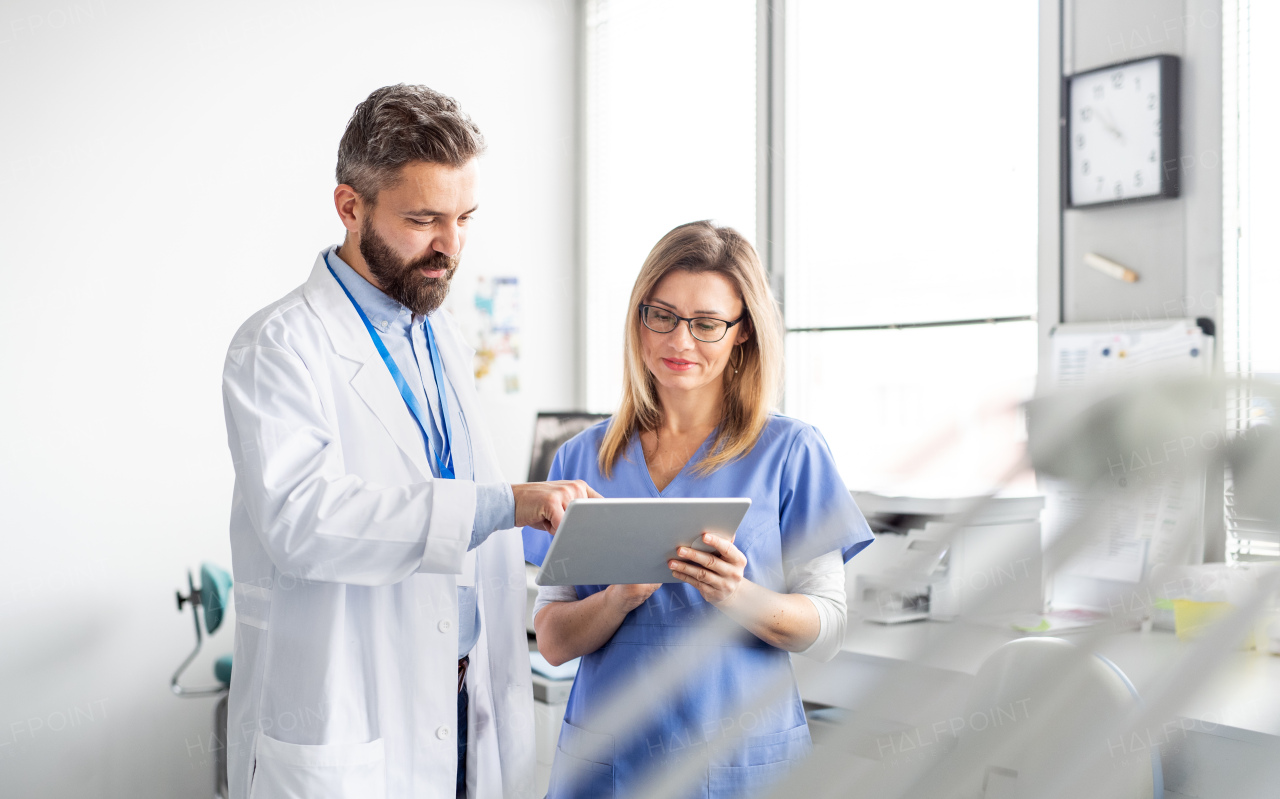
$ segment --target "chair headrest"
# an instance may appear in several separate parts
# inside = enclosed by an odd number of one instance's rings
[[[211,635],[220,627],[225,614],[225,610],[230,603],[233,580],[231,575],[223,569],[209,562],[203,562],[201,566],[201,575],[200,598],[204,613],[206,630]]]

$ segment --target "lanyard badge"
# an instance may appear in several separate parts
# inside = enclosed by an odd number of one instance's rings
[[[451,445],[452,434],[440,355],[429,319],[423,318],[433,376],[436,383],[443,422],[438,428],[442,441],[443,457],[432,448],[430,436],[426,429],[424,417],[431,418],[424,411],[373,325],[331,266],[325,253],[326,266],[346,295],[359,315],[384,363],[390,372],[405,403],[418,425],[428,452],[434,459],[441,477],[453,480],[455,476]]]

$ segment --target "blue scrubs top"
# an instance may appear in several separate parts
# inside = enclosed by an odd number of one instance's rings
[[[605,646],[583,657],[570,697],[553,767],[548,798],[628,796],[662,772],[712,745],[710,761],[687,795],[710,799],[745,796],[780,776],[811,750],[810,738],[788,654],[745,632],[728,644],[702,645],[686,631],[717,611],[691,585],[665,583],[645,603],[631,612]],[[659,492],[648,474],[638,436],[634,437],[607,480],[599,472],[597,455],[610,419],[593,426],[560,447],[547,479],[583,479],[604,497],[750,497],[753,503],[737,532],[735,544],[747,556],[745,578],[776,591],[785,591],[784,569],[839,549],[847,561],[873,541],[872,533],[842,481],[826,443],[814,427],[790,418],[774,415],[750,454],[703,477],[693,471],[714,437],[714,432],[665,489]],[[633,731],[610,740],[598,713],[615,693],[641,681],[676,647],[700,647],[698,669]],[[526,560],[540,565],[551,542],[547,532],[524,528]],[[599,586],[575,586],[580,600],[606,588]],[[726,747],[715,741],[720,737],[739,736]]]

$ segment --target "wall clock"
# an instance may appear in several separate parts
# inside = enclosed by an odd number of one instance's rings
[[[1152,199],[1178,197],[1180,186],[1179,164],[1180,64],[1176,56],[1160,55],[1107,66],[1070,76],[1065,81],[1066,119],[1065,164],[1068,207],[1081,208]]]

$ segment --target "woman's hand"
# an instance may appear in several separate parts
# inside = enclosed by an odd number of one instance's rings
[[[615,609],[623,615],[628,613],[643,604],[662,584],[617,584],[608,586],[605,590],[608,599]]]
[[[748,582],[743,575],[746,563],[746,556],[729,540],[705,531],[702,540],[714,548],[714,552],[704,552],[688,547],[677,548],[677,556],[683,560],[671,560],[668,564],[676,578],[696,588],[705,600],[712,605],[721,606],[733,599],[741,587]]]
[[[767,644],[793,652],[803,651],[813,643],[821,630],[821,621],[813,602],[802,594],[780,594],[744,578],[747,557],[728,539],[704,532],[703,540],[714,548],[716,552],[707,553],[687,547],[679,547],[676,554],[684,560],[670,560],[668,564],[676,578],[695,587],[706,601]]]
[[[609,585],[605,590],[594,593],[582,600],[553,602],[543,607],[533,619],[540,653],[553,665],[560,665],[572,659],[596,651],[610,640],[630,612],[642,605],[662,584]]]

